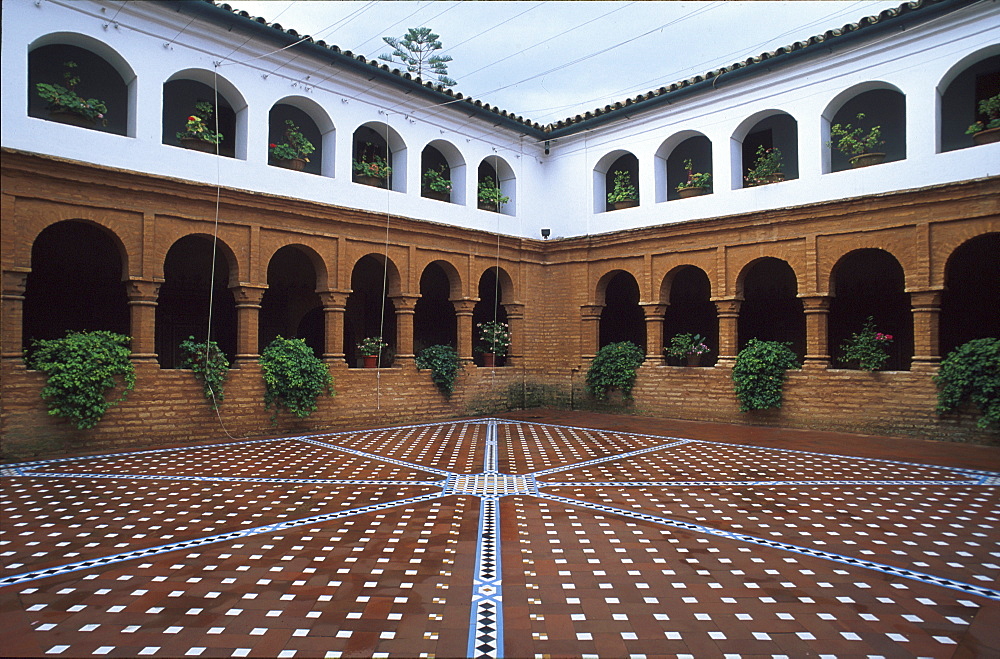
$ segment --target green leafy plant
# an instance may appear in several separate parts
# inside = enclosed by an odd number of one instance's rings
[[[373,356],[378,355],[389,346],[383,339],[380,335],[376,337],[367,337],[358,342],[357,347],[358,351],[364,356]]]
[[[618,388],[621,392],[624,400],[632,400],[631,392],[636,378],[636,371],[644,360],[644,355],[642,350],[632,342],[625,341],[606,345],[600,349],[588,369],[586,377],[587,388],[598,400],[605,400],[610,389]]]
[[[635,188],[632,184],[629,172],[624,170],[617,170],[614,174],[613,190],[607,194],[607,200],[609,204],[613,204],[624,201],[638,201],[638,195]]]
[[[984,338],[970,341],[958,347],[942,360],[939,372],[933,379],[939,388],[937,411],[941,415],[953,411],[964,403],[970,402],[976,405],[983,415],[976,421],[979,428],[986,429],[991,426],[995,430],[1000,430],[1000,338]]]
[[[762,145],[757,148],[755,163],[747,172],[744,178],[744,182],[747,187],[752,187],[774,182],[782,177],[783,162],[780,150],[776,148],[766,148]]]
[[[871,152],[885,143],[881,136],[881,126],[874,126],[866,131],[863,127],[859,126],[855,128],[851,123],[835,124],[831,127],[831,139],[826,146],[835,148],[847,156],[856,156]],[[858,122],[864,121],[865,113],[858,113],[856,117]]]
[[[482,344],[482,351],[486,353],[492,353],[498,357],[506,355],[511,345],[511,336],[510,329],[508,324],[495,321],[489,321],[476,325],[479,329],[479,338]]]
[[[185,129],[176,133],[177,140],[192,139],[199,140],[218,145],[223,138],[221,133],[209,128],[208,123],[215,112],[215,108],[210,102],[200,101],[195,104],[195,112],[187,118]]]
[[[676,335],[671,338],[669,346],[665,348],[664,352],[669,356],[683,359],[690,355],[700,355],[709,352],[709,347],[705,344],[706,338],[698,334],[685,333]]]
[[[695,173],[692,159],[685,159],[684,164],[687,175],[687,179],[676,186],[677,191],[687,188],[709,188],[711,184],[712,173]]]
[[[315,147],[304,135],[296,124],[291,120],[285,120],[286,127],[284,133],[284,143],[269,143],[269,152],[274,159],[281,160],[299,159],[309,162],[308,155],[315,151]]]
[[[796,369],[800,367],[796,356],[787,343],[751,339],[745,348],[738,353],[732,376],[741,412],[781,407],[783,386],[787,369]]]
[[[441,165],[438,169],[428,168],[424,173],[423,177],[425,186],[432,191],[440,193],[450,193],[452,189],[452,183],[449,179],[445,177],[446,165]]]
[[[889,358],[888,346],[893,340],[893,336],[876,331],[873,317],[869,316],[863,326],[860,332],[854,333],[841,346],[842,355],[840,360],[845,363],[856,362],[861,370],[874,371],[879,370]]]
[[[265,386],[265,409],[275,408],[271,421],[276,423],[278,410],[283,407],[300,418],[305,418],[317,409],[317,399],[324,391],[333,396],[333,379],[326,366],[301,339],[286,339],[278,335],[263,351],[259,359]]]
[[[36,83],[35,87],[39,96],[48,103],[48,109],[52,112],[67,112],[79,115],[95,122],[101,121],[103,125],[107,125],[106,116],[108,109],[104,102],[93,98],[85,99],[76,92],[76,87],[82,81],[75,71],[79,67],[75,61],[68,61],[64,63],[65,70],[63,74],[65,85],[45,83]]]
[[[459,356],[455,348],[447,345],[434,345],[420,351],[416,357],[415,363],[418,369],[430,369],[432,381],[449,397],[454,388],[456,380],[461,368]]]
[[[49,414],[67,418],[81,430],[92,428],[100,421],[107,409],[126,399],[135,386],[135,372],[129,357],[131,352],[129,347],[130,337],[107,331],[69,332],[65,338],[33,341],[31,354],[27,361],[29,367],[47,374],[47,380],[40,396],[48,402]],[[107,391],[123,384],[123,391],[117,399],[107,400]]]
[[[211,408],[216,409],[224,399],[224,385],[228,375],[229,361],[213,339],[207,342],[196,342],[193,336],[189,336],[187,340],[180,342],[179,347],[183,355],[182,368],[191,369],[194,373],[195,378],[202,382],[205,396],[210,402]]]
[[[497,210],[510,201],[508,196],[503,195],[495,180],[490,176],[486,176],[479,182],[477,195],[480,202]]]
[[[361,155],[360,159],[352,159],[352,169],[357,175],[384,179],[391,175],[392,169],[388,164],[385,158],[375,153],[376,146],[370,142],[366,142],[361,149]]]
[[[429,27],[409,28],[406,34],[401,37],[383,37],[384,41],[395,49],[390,53],[381,54],[378,58],[394,64],[397,57],[407,70],[423,80],[425,74],[436,76],[437,81],[442,85],[448,87],[453,86],[458,83],[447,76],[447,63],[453,60],[450,55],[435,55],[435,51],[440,50],[443,46],[438,34],[433,33]]]
[[[989,129],[1000,128],[1000,94],[980,101],[978,105],[978,113],[987,117],[986,121],[978,121],[973,124],[966,130],[966,134],[974,134]]]

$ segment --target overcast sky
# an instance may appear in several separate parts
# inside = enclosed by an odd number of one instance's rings
[[[444,47],[440,52],[452,56],[448,75],[459,82],[453,89],[543,124],[562,119],[792,43],[902,4],[902,0],[891,2],[732,1],[716,2],[598,2],[372,1],[278,0],[254,1],[228,0],[233,7],[370,58],[390,50],[381,37],[403,35],[409,27],[429,27],[439,34]]]

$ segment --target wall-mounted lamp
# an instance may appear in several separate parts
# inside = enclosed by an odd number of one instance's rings
[[[549,228],[541,228],[541,234],[543,238],[544,239],[548,239],[551,234],[551,229]]]

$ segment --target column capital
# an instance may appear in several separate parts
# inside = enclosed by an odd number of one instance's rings
[[[645,302],[647,303],[640,302],[639,305],[642,309],[647,320],[648,319],[662,318],[665,314],[669,304],[658,302]]]
[[[942,289],[907,289],[906,291],[910,296],[910,302],[912,310],[939,310],[944,290]]]
[[[605,306],[602,304],[586,304],[581,306],[581,314],[583,318],[599,318]]]
[[[233,293],[236,307],[260,306],[262,298],[268,287],[263,285],[240,284],[229,288],[230,291]]]
[[[523,318],[525,306],[525,304],[516,302],[512,302],[510,303],[505,303],[501,304],[507,312],[508,319]]]
[[[342,310],[346,308],[346,303],[351,291],[343,291],[330,290],[317,293],[324,309]]]
[[[717,312],[719,316],[738,316],[740,311],[743,300],[743,297],[735,297],[731,298],[710,298],[710,301],[716,305]]]
[[[414,313],[416,304],[421,297],[420,295],[402,295],[391,296],[390,299],[393,303],[396,313]]]
[[[159,289],[162,284],[162,280],[147,280],[136,278],[130,278],[126,283],[126,290],[130,305],[131,303],[150,303],[155,304],[157,300]]]
[[[26,287],[26,280],[30,272],[30,268],[20,268],[17,267],[3,270],[2,277],[2,294],[4,298],[23,298]]]
[[[798,298],[802,301],[804,313],[815,313],[828,312],[833,297],[826,295],[799,295]]]
[[[450,300],[452,302],[456,315],[467,315],[471,316],[473,314],[475,306],[478,300],[473,298],[462,298]]]

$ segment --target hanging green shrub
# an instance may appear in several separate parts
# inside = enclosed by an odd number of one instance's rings
[[[447,345],[434,345],[420,351],[416,357],[416,365],[418,369],[430,369],[432,381],[447,395],[451,394],[454,388],[457,377],[461,367],[459,356],[455,348]]]
[[[605,400],[610,389],[617,388],[622,392],[623,400],[632,400],[631,391],[635,381],[637,368],[644,362],[644,355],[642,350],[632,342],[625,341],[606,345],[600,349],[590,366],[586,376],[587,388],[598,400]]]
[[[208,345],[204,342],[196,342],[193,336],[189,336],[187,340],[181,342],[179,346],[184,356],[182,368],[191,369],[194,373],[195,378],[203,383],[205,396],[213,409],[218,409],[219,404],[224,400],[224,383],[228,376],[229,362],[214,340],[208,341]]]
[[[781,407],[783,386],[787,369],[796,369],[800,367],[797,357],[790,347],[789,343],[751,339],[743,350],[738,354],[732,376],[741,412]]]
[[[333,379],[326,366],[301,339],[286,339],[278,335],[264,350],[259,359],[265,385],[265,409],[275,408],[271,422],[276,422],[278,412],[282,406],[300,418],[305,418],[317,409],[316,401],[323,392],[333,395]]]
[[[991,426],[995,429],[1000,429],[1000,338],[985,338],[967,342],[947,355],[941,363],[940,369],[934,380],[939,387],[937,413],[942,414],[953,411],[967,401],[971,402],[978,407],[982,414],[976,423],[979,428],[985,429]]]
[[[129,357],[131,352],[129,347],[130,337],[108,331],[68,332],[65,338],[33,341],[31,354],[27,361],[28,367],[47,374],[46,384],[41,393],[49,408],[49,414],[67,418],[81,430],[92,428],[101,420],[106,410],[124,400],[135,387],[135,372]],[[122,384],[124,389],[117,399],[107,400],[107,391]]]

